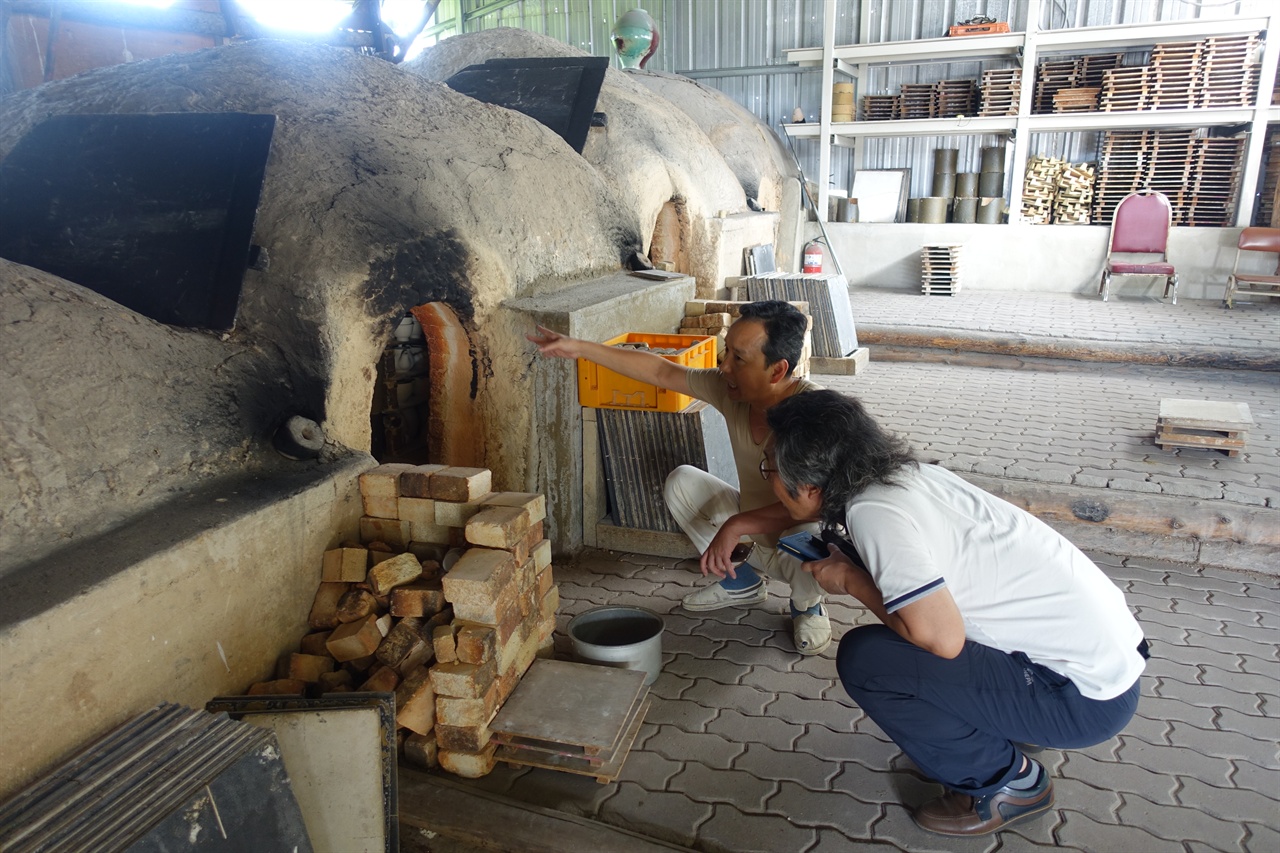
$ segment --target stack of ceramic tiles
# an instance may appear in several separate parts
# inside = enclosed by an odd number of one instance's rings
[[[960,288],[960,245],[927,245],[921,248],[922,270],[922,291],[924,295],[954,295]]]
[[[740,282],[747,288],[747,297],[750,301],[773,300],[808,303],[813,323],[812,334],[813,356],[830,358],[845,358],[859,347],[848,292],[847,281],[843,275],[826,273],[774,273],[745,277]]]
[[[62,851],[174,850],[213,846],[223,849],[311,849],[302,815],[283,764],[275,734],[268,729],[166,702],[122,725],[0,806],[0,850],[12,853],[23,851]],[[209,831],[197,846],[202,825]]]

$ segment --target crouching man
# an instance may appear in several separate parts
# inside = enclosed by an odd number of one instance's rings
[[[768,438],[764,412],[776,402],[818,387],[795,373],[802,351],[808,319],[789,303],[771,300],[745,304],[728,332],[720,368],[693,369],[649,353],[583,341],[538,328],[538,334],[527,336],[545,356],[588,359],[627,377],[707,401],[725,416],[740,489],[692,466],[682,465],[668,475],[663,496],[673,517],[701,554],[701,572],[719,579],[684,597],[683,607],[694,612],[753,605],[767,600],[766,575],[788,582],[794,645],[802,655],[817,655],[830,644],[831,634],[821,588],[795,558],[776,550],[777,536],[795,526],[785,509],[777,503],[766,480],[762,451]],[[738,547],[742,537],[748,537],[754,545]]]
[[[1070,749],[1094,745],[1117,734],[1135,713],[1147,645],[1117,587],[1078,548],[1033,516],[975,487],[939,466],[917,464],[904,441],[882,430],[857,400],[831,391],[816,390],[786,399],[769,409],[773,492],[796,520],[821,520],[830,557],[803,564],[829,594],[851,594],[884,623],[851,629],[840,641],[836,669],[848,693],[924,772],[949,790],[941,797],[918,807],[912,816],[923,829],[947,835],[982,835],[1052,807],[1053,788],[1044,766],[1020,752],[1018,743]]]

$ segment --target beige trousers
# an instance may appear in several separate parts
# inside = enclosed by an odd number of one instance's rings
[[[700,553],[705,551],[721,526],[728,518],[740,511],[739,491],[727,483],[694,466],[681,465],[669,474],[664,484],[664,497],[669,511]],[[752,567],[768,577],[786,582],[791,588],[791,602],[798,610],[805,610],[820,602],[825,594],[814,578],[801,568],[801,561],[776,549],[771,542],[762,537],[757,540],[748,561]],[[817,524],[801,524],[787,530],[783,535],[804,531],[817,533]]]

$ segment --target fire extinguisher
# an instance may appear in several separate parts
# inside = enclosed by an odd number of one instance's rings
[[[823,253],[820,242],[815,239],[805,245],[803,251],[802,272],[807,273],[822,273]]]

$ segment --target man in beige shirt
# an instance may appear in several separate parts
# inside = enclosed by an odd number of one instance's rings
[[[764,413],[775,403],[818,386],[793,374],[802,349],[808,319],[794,307],[778,300],[744,304],[738,320],[729,328],[719,369],[693,369],[636,349],[612,347],[564,336],[543,328],[528,337],[544,356],[588,359],[627,377],[700,399],[713,405],[726,419],[739,480],[740,490],[693,466],[680,466],[667,477],[663,495],[674,518],[702,554],[699,564],[704,575],[713,574],[720,580],[684,597],[682,606],[695,612],[763,602],[767,595],[762,573],[790,584],[794,641],[800,654],[818,654],[830,644],[831,632],[820,585],[801,569],[801,561],[776,549],[778,536],[800,528],[774,496],[763,450],[770,436]],[[739,548],[743,536],[755,547]]]

